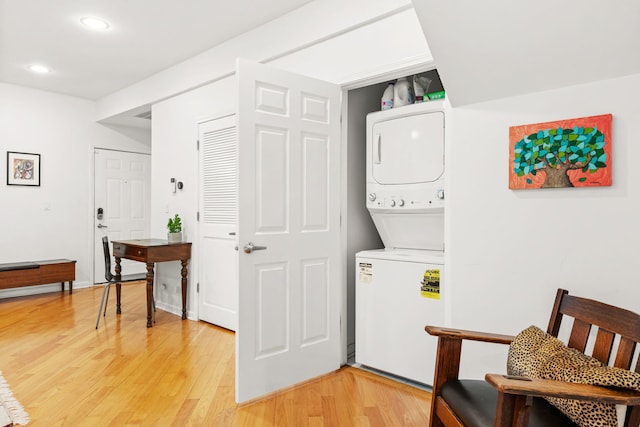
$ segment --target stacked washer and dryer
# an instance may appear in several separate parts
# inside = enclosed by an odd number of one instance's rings
[[[362,251],[356,254],[356,363],[417,382],[432,385],[437,341],[423,330],[426,324],[442,325],[444,321],[444,306],[441,291],[444,275],[444,151],[445,112],[444,101],[433,101],[367,114],[367,132],[366,175],[367,207],[386,249]]]

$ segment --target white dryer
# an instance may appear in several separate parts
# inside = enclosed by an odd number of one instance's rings
[[[445,109],[443,101],[433,101],[367,114],[367,165],[366,169],[367,207],[386,248],[399,248],[433,250],[444,250],[444,153]]]

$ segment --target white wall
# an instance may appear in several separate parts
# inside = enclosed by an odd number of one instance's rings
[[[192,242],[192,256],[189,266],[189,279],[187,310],[189,318],[196,318],[194,310],[198,303],[197,295],[194,291],[198,275],[198,255],[196,214],[198,209],[198,152],[196,146],[198,135],[198,122],[235,112],[237,108],[237,89],[234,76],[154,105],[152,111],[153,117],[152,126],[153,144],[152,167],[152,199],[151,203],[152,221],[151,227],[152,235],[159,237],[165,236],[168,217],[178,213],[182,217],[184,240]],[[180,262],[157,263],[156,272],[156,298],[158,307],[177,314],[181,312],[180,275]],[[184,188],[173,193],[169,193],[169,183],[171,176],[184,183]]]
[[[631,184],[638,177],[630,161],[634,156],[632,126],[640,111],[629,94],[640,90],[640,75],[500,100],[453,109],[447,125],[447,198],[446,237],[447,283],[452,311],[450,320],[453,326],[514,334],[532,323],[545,328],[556,288],[565,287],[573,293],[593,297],[640,311],[638,293],[633,282],[633,257],[640,237],[631,230],[640,202]],[[608,113],[614,115],[613,136],[613,186],[602,188],[513,191],[508,189],[508,126]],[[153,111],[153,181],[158,184],[152,200],[154,216],[152,229],[161,235],[168,215],[176,211],[184,215],[189,240],[195,240],[197,199],[197,154],[194,143],[199,119],[227,113],[235,109],[235,83],[231,77],[156,104]],[[346,33],[281,57],[270,63],[281,68],[345,84],[360,76],[368,76],[407,63],[407,58],[428,52],[428,46],[411,24],[394,33],[393,41],[379,36],[382,28],[398,28],[396,18],[410,16],[409,10],[359,29],[363,33]],[[485,345],[468,345],[466,349],[477,349],[463,366],[463,374],[482,377],[487,370],[504,371],[506,348],[496,350]],[[179,306],[177,265],[161,265],[158,280],[174,281],[168,287],[170,295],[160,295],[159,302],[176,310]],[[186,183],[185,190],[174,195],[168,193],[165,184],[172,175]],[[190,286],[188,306],[192,315],[198,299]],[[381,40],[390,44],[379,50]],[[192,272],[198,270],[193,261]],[[197,246],[193,257],[197,261]]]
[[[62,258],[77,260],[75,288],[92,284],[93,252],[93,147],[135,150],[141,152],[149,152],[150,147],[125,136],[120,133],[95,123],[95,103],[82,99],[0,83],[0,223],[3,227],[0,249],[0,262],[14,262]],[[6,151],[35,153],[41,155],[41,187],[6,186]],[[0,297],[13,296],[61,289],[58,284],[43,287],[23,288],[16,290],[0,291]]]
[[[532,324],[546,329],[556,288],[563,287],[573,294],[595,298],[640,313],[640,289],[636,275],[637,256],[640,239],[636,224],[640,207],[640,170],[634,166],[640,150],[634,130],[640,116],[640,106],[631,94],[640,92],[640,75],[627,77],[483,103],[453,109],[450,155],[448,159],[449,176],[447,222],[447,281],[452,297],[452,326],[514,334]],[[608,187],[526,190],[508,190],[509,151],[508,142],[509,126],[596,115],[613,113],[612,150],[613,185]],[[503,372],[507,349],[491,350],[488,345],[474,346],[466,347],[477,351],[463,362],[463,372],[482,378],[488,366],[495,372]]]

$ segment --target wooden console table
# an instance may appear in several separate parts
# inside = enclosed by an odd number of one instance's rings
[[[116,276],[121,274],[121,259],[123,258],[146,263],[147,269],[146,281],[147,317],[147,327],[152,327],[152,307],[153,295],[154,267],[156,262],[174,261],[181,260],[182,319],[187,319],[186,310],[187,280],[188,271],[187,267],[191,254],[191,243],[176,243],[168,244],[167,240],[155,239],[137,239],[135,240],[113,241],[113,254],[115,258],[115,270]]]
[[[69,282],[69,295],[73,290],[73,282],[75,279],[75,267],[76,261],[67,259],[56,259],[49,260],[0,264],[0,289],[7,289],[48,284],[60,282],[62,292],[64,292],[65,282]]]

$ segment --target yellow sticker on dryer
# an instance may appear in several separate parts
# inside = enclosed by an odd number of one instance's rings
[[[440,299],[440,269],[431,269],[425,271],[421,285],[421,296],[427,298],[436,299]]]

